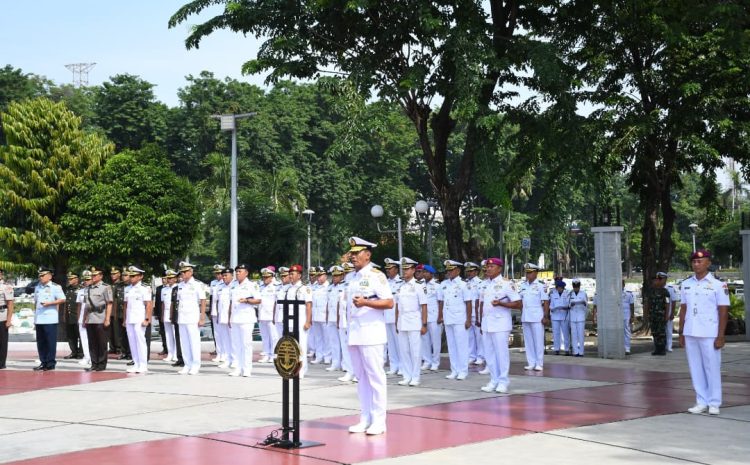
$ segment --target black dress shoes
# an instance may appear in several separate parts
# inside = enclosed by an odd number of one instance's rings
[[[53,366],[47,366],[42,368],[42,371],[54,371],[55,369],[55,367]]]
[[[170,366],[177,367],[185,367],[184,362],[177,361],[179,362],[175,362]]]
[[[134,361],[130,360],[132,361],[130,361],[126,364],[129,366],[133,366],[135,364]]]
[[[41,371],[45,368],[43,364],[42,366],[41,364],[33,368],[34,371]]]
[[[65,359],[74,359],[76,358],[76,354],[72,353],[68,355],[63,357]]]

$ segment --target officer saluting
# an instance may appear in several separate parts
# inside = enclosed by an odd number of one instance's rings
[[[349,328],[348,341],[352,365],[355,375],[359,380],[357,388],[361,410],[359,423],[348,428],[351,433],[365,432],[371,435],[383,434],[386,430],[386,418],[387,396],[386,376],[383,366],[383,358],[384,346],[387,342],[386,328],[383,311],[394,307],[393,296],[384,274],[373,267],[370,261],[372,250],[376,245],[357,237],[351,237],[349,241],[349,255],[356,271],[350,279],[347,290],[347,297],[352,304],[348,318]]]

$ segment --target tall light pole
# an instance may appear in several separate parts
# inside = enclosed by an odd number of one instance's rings
[[[237,119],[249,118],[255,116],[256,112],[236,114],[215,115],[211,116],[220,120],[222,131],[232,131],[231,160],[231,188],[230,211],[230,267],[234,268],[238,263],[238,222],[237,199]]]
[[[692,236],[692,249],[694,253],[696,250],[696,232],[698,228],[698,225],[692,222],[689,226]]]
[[[305,216],[307,224],[307,252],[306,256],[307,260],[306,272],[308,277],[309,282],[309,270],[311,266],[311,221],[312,217],[315,212],[309,209],[306,209],[301,213]]]
[[[428,264],[432,265],[433,259],[433,234],[432,223],[435,210],[430,215],[430,208],[434,208],[436,206],[434,203],[423,200],[418,200],[415,205],[415,209],[418,214],[418,218],[423,215],[427,224],[428,232],[427,238],[428,256]]]

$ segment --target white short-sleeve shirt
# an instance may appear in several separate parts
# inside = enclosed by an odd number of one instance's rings
[[[260,298],[260,293],[256,284],[247,278],[241,282],[237,281],[235,285],[231,290],[231,312],[230,323],[245,324],[252,324],[257,321],[254,304],[240,302],[240,299],[256,299]]]
[[[397,327],[399,331],[419,331],[422,327],[422,305],[427,305],[426,287],[412,278],[410,281],[403,281],[395,298],[398,308],[398,316]]]
[[[126,303],[126,324],[141,324],[146,318],[146,304],[152,300],[151,288],[140,283],[135,285],[129,284],[125,299]]]
[[[361,296],[367,299],[392,299],[393,295],[387,282],[385,275],[380,271],[373,268],[371,263],[353,273],[347,288],[348,312],[349,345],[374,345],[385,344],[387,340],[385,322],[383,311],[366,306],[358,308],[351,303],[356,296]]]
[[[699,281],[694,275],[681,283],[680,299],[682,305],[686,306],[685,320],[683,328],[683,336],[716,338],[718,336],[719,316],[718,307],[730,305],[727,285],[714,277],[710,272]]]
[[[523,282],[520,286],[519,292],[522,299],[522,322],[529,322],[540,323],[544,316],[543,302],[549,300],[548,290],[544,283],[537,279],[532,282]]]

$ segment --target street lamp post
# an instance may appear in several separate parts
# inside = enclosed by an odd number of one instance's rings
[[[376,219],[376,224],[379,232],[382,233],[396,233],[398,240],[398,247],[399,265],[403,257],[403,240],[402,236],[404,229],[402,226],[402,220],[400,216],[397,216],[397,226],[395,230],[382,230],[379,223],[377,220],[384,215],[384,208],[380,205],[374,205],[370,211],[372,217]],[[426,212],[430,205],[423,201],[418,201],[415,207],[418,213]],[[429,245],[430,249],[430,262],[431,260],[431,229],[429,237],[430,241]],[[405,230],[417,230],[408,228]]]
[[[415,209],[418,214],[418,218],[423,217],[428,229],[427,234],[428,260],[428,264],[432,265],[433,259],[433,232],[432,225],[436,204],[432,202],[428,202],[423,200],[418,200],[415,205]],[[433,207],[432,214],[429,211]]]
[[[311,221],[314,211],[309,209],[305,209],[302,213],[306,218],[307,226],[307,251],[306,256],[307,262],[306,271],[308,278],[309,282],[309,270],[311,266]]]
[[[696,232],[698,229],[698,225],[695,223],[691,223],[689,226],[692,236],[692,249],[694,253],[696,250]]]
[[[231,187],[230,210],[230,265],[233,269],[237,264],[238,260],[238,221],[237,196],[237,119],[249,118],[255,116],[257,112],[237,114],[213,115],[212,117],[220,120],[222,131],[232,131],[231,158]]]

